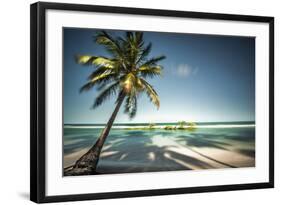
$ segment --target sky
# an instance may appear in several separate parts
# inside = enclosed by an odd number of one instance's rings
[[[164,67],[163,76],[147,80],[158,93],[160,100],[160,107],[158,110],[149,100],[145,94],[141,95],[138,99],[138,108],[136,116],[131,121],[124,111],[124,107],[121,108],[115,120],[115,123],[147,123],[187,121],[202,122],[255,121],[255,38],[251,37],[227,36],[192,34],[186,34],[158,32],[144,32],[144,39],[146,43],[152,42],[152,50],[149,57],[163,55],[167,58],[159,63]],[[103,46],[97,44],[93,41],[93,37],[98,30],[94,29],[68,28],[64,28],[63,37],[63,78],[64,94],[63,99],[64,103],[64,123],[106,123],[110,117],[115,107],[116,96],[111,97],[107,102],[95,109],[90,108],[99,92],[94,89],[87,92],[79,93],[79,89],[85,84],[88,76],[91,72],[95,70],[95,66],[85,66],[77,64],[74,57],[78,54],[83,55],[96,55],[109,56],[106,52]],[[106,30],[116,36],[124,35],[125,31],[118,31]]]

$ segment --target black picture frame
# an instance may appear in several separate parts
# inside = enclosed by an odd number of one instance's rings
[[[270,188],[274,188],[274,17],[223,14],[165,10],[135,8],[115,7],[91,5],[56,3],[39,2],[31,5],[30,10],[30,26],[30,61],[31,65],[30,74],[30,163],[30,199],[35,202],[39,203],[84,200],[91,200],[115,198],[161,195],[180,194],[203,192],[225,191],[236,190]],[[261,183],[234,184],[215,186],[209,186],[186,188],[178,188],[151,190],[129,191],[100,193],[78,194],[70,195],[46,196],[45,187],[45,167],[45,139],[46,130],[45,126],[46,106],[46,95],[45,91],[46,87],[45,75],[46,71],[45,64],[45,41],[46,33],[45,29],[46,21],[46,9],[74,11],[129,14],[176,17],[187,18],[224,20],[235,21],[260,22],[269,23],[269,116],[269,181]]]

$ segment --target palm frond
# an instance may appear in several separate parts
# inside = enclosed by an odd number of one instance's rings
[[[117,76],[118,74],[114,72],[105,72],[95,77],[90,80],[92,83],[97,83],[104,82],[110,80],[114,80]]]
[[[135,32],[135,39],[136,43],[139,47],[143,47],[142,46],[144,42],[143,41],[143,32]]]
[[[100,31],[102,32],[98,32],[98,33],[95,37],[95,41],[99,44],[104,45],[108,52],[109,52],[115,56],[122,57],[123,54],[122,49],[118,40],[119,39],[114,39],[114,37],[113,37],[105,31]]]
[[[128,96],[127,96],[125,104],[125,108],[124,112],[128,114],[129,114],[130,119],[134,118],[136,114],[137,110],[137,99],[136,94],[132,94]]]
[[[125,55],[128,60],[131,70],[134,69],[137,64],[139,59],[142,54],[144,42],[143,41],[143,33],[141,32],[126,32],[126,41],[123,43],[125,48],[126,48],[125,51],[126,51]]]
[[[96,74],[98,75],[93,75],[93,78],[89,79],[89,80],[85,85],[80,88],[80,92],[82,92],[87,91],[91,89],[96,85],[103,83],[107,83],[116,79],[117,74],[113,72],[103,72],[105,73]]]
[[[99,106],[105,101],[110,98],[111,95],[115,95],[117,91],[117,90],[119,87],[119,82],[115,82],[110,85],[103,91],[97,96],[92,107],[93,108],[95,108]]]
[[[79,55],[75,56],[75,59],[78,64],[89,65],[91,65],[93,60],[97,57],[96,56],[84,55]]]
[[[114,59],[110,59],[105,57],[99,56],[81,55],[77,55],[76,58],[76,62],[83,65],[93,65],[100,66],[108,68],[113,68],[115,66],[116,62],[116,60]]]
[[[100,93],[96,98],[92,107],[95,108],[99,106],[113,95],[118,95],[116,102],[118,102],[125,97],[125,108],[124,112],[128,114],[131,119],[136,115],[137,109],[137,98],[142,92],[146,93],[151,102],[159,109],[160,103],[159,97],[154,88],[144,78],[161,75],[163,67],[157,63],[166,58],[164,56],[160,56],[148,59],[148,57],[151,51],[152,45],[151,43],[145,45],[143,36],[143,32],[127,32],[122,36],[117,37],[102,30],[95,35],[95,42],[103,46],[109,52],[110,56],[108,57],[101,56],[81,55],[76,56],[77,63],[84,65],[94,65],[96,69],[89,75],[87,83],[81,87],[80,92],[91,90],[95,85]]]
[[[137,65],[141,63],[146,60],[147,57],[151,51],[152,45],[152,43],[150,43],[143,49],[142,50],[140,54],[139,58],[136,63]]]
[[[145,66],[153,66],[157,65],[158,62],[165,59],[167,57],[163,55],[160,56],[156,57],[155,57],[148,60],[143,63],[140,67]]]
[[[82,86],[79,91],[81,93],[85,91],[88,91],[92,89],[93,88],[95,84],[91,83],[92,82],[88,82]]]
[[[157,93],[152,86],[153,85],[151,85],[146,81],[144,79],[140,78],[141,81],[145,88],[146,93],[152,103],[156,105],[157,109],[159,109],[160,105],[160,101]]]
[[[133,39],[133,32],[126,32],[126,37],[128,42],[131,42]]]
[[[102,75],[103,73],[110,72],[114,72],[113,70],[109,69],[106,67],[102,67],[104,66],[100,67],[94,71],[89,75],[87,79],[90,80],[91,80],[97,77],[98,76]]]
[[[143,77],[145,78],[150,77],[151,77],[151,78],[155,76],[163,74],[162,73],[162,68],[163,70],[162,66],[158,65],[154,66],[143,66],[139,68],[138,68],[137,72]]]

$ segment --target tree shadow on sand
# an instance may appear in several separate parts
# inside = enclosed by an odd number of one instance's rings
[[[187,138],[185,135],[179,136],[177,136],[176,140],[181,143],[190,147],[194,147],[201,148],[199,147],[213,148],[232,151],[250,157],[254,158],[255,156],[254,143],[255,145],[255,136],[254,132],[247,132],[249,133],[244,133],[244,135],[240,135],[218,134],[213,134],[195,133],[191,134],[191,136]],[[234,147],[238,144],[242,144],[250,148],[238,148]]]
[[[128,173],[145,172],[164,171],[187,170],[191,170],[193,165],[203,169],[214,167],[209,164],[193,157],[182,154],[170,150],[168,149],[174,146],[167,146],[159,147],[154,145],[150,145],[144,146],[139,149],[136,149],[137,147],[133,145],[129,147],[124,148],[123,146],[127,146],[125,141],[123,145],[120,142],[118,146],[112,146],[111,149],[113,154],[105,157],[101,157],[98,165],[97,172],[102,173],[108,174],[113,173]]]
[[[224,142],[219,141],[217,140],[213,140],[207,139],[201,135],[195,133],[193,137],[179,136],[176,137],[176,141],[180,142],[182,144],[186,145],[186,148],[195,153],[198,154],[203,157],[208,159],[225,166],[233,168],[235,168],[237,167],[228,163],[217,160],[212,157],[202,153],[192,148],[193,147],[198,148],[202,148],[202,147],[219,149],[224,150],[230,150],[225,146],[230,146],[231,144]]]
[[[101,156],[97,168],[97,172],[101,174],[126,173],[148,172],[163,171],[190,170],[195,168],[198,169],[208,169],[217,168],[215,166],[207,161],[210,160],[225,166],[235,168],[233,165],[220,161],[200,152],[196,148],[209,148],[218,149],[224,151],[232,151],[251,157],[255,157],[255,151],[252,149],[241,148],[237,149],[231,149],[234,143],[251,143],[255,140],[253,137],[217,134],[208,134],[195,132],[185,133],[185,136],[179,132],[170,134],[172,133],[168,131],[156,130],[143,131],[129,130],[112,130],[102,150]],[[97,137],[91,137],[77,137],[78,143],[75,143],[65,146],[68,154],[91,146]],[[183,146],[201,157],[195,159],[194,155],[190,155],[173,151],[173,148],[179,145]],[[168,139],[174,143],[159,146],[153,140],[156,135],[161,139]],[[202,157],[209,160],[201,161]]]
[[[84,148],[90,147],[91,143],[92,145],[94,141],[97,140],[97,137],[93,137],[95,136],[93,135],[87,134],[89,135],[85,135],[74,137],[72,138],[70,143],[66,142],[64,142],[64,154],[68,154],[76,152]]]
[[[254,158],[255,158],[255,150],[253,149],[237,149],[234,151],[238,151],[237,152],[246,156],[248,156]]]
[[[185,135],[181,135],[176,137],[176,141],[183,143],[189,146],[196,147],[204,147],[220,149],[225,150],[229,150],[224,146],[230,145],[229,143],[212,140],[206,138],[202,138],[202,135],[195,134],[191,137],[186,137]]]
[[[156,171],[187,170],[194,169],[191,167],[196,167],[199,169],[206,169],[215,168],[211,164],[191,156],[177,152],[172,151],[169,149],[175,147],[174,145],[160,146],[155,145],[152,140],[154,138],[146,136],[144,132],[126,132],[120,136],[115,136],[115,140],[119,139],[117,143],[109,139],[105,146],[107,149],[103,151],[98,165],[97,172],[102,173],[124,173]],[[196,140],[188,136],[189,141],[188,146],[195,146],[200,147],[204,146],[223,149],[225,149],[211,141],[201,142]],[[215,161],[229,167],[235,167],[199,153],[191,149],[193,152],[211,160]],[[175,139],[180,140],[186,138],[186,136],[179,136]],[[155,131],[156,137],[159,133],[159,131]],[[164,138],[169,136],[160,135]],[[223,143],[217,143],[224,145]]]

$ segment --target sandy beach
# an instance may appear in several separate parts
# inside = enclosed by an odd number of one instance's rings
[[[181,131],[166,131],[158,129],[149,131],[133,130],[127,130],[113,129],[103,148],[99,162],[97,172],[105,174],[114,173],[147,172],[153,171],[186,170],[212,169],[223,168],[255,167],[255,146],[253,132],[254,128],[249,127],[247,128],[216,128],[219,130],[207,129],[201,129],[191,132],[185,130]],[[79,139],[71,140],[74,146],[86,140],[88,141],[80,147],[76,148],[72,151],[64,155],[64,167],[70,166],[83,154],[90,148],[90,141],[95,140],[89,135]],[[214,131],[218,134],[213,135]]]

